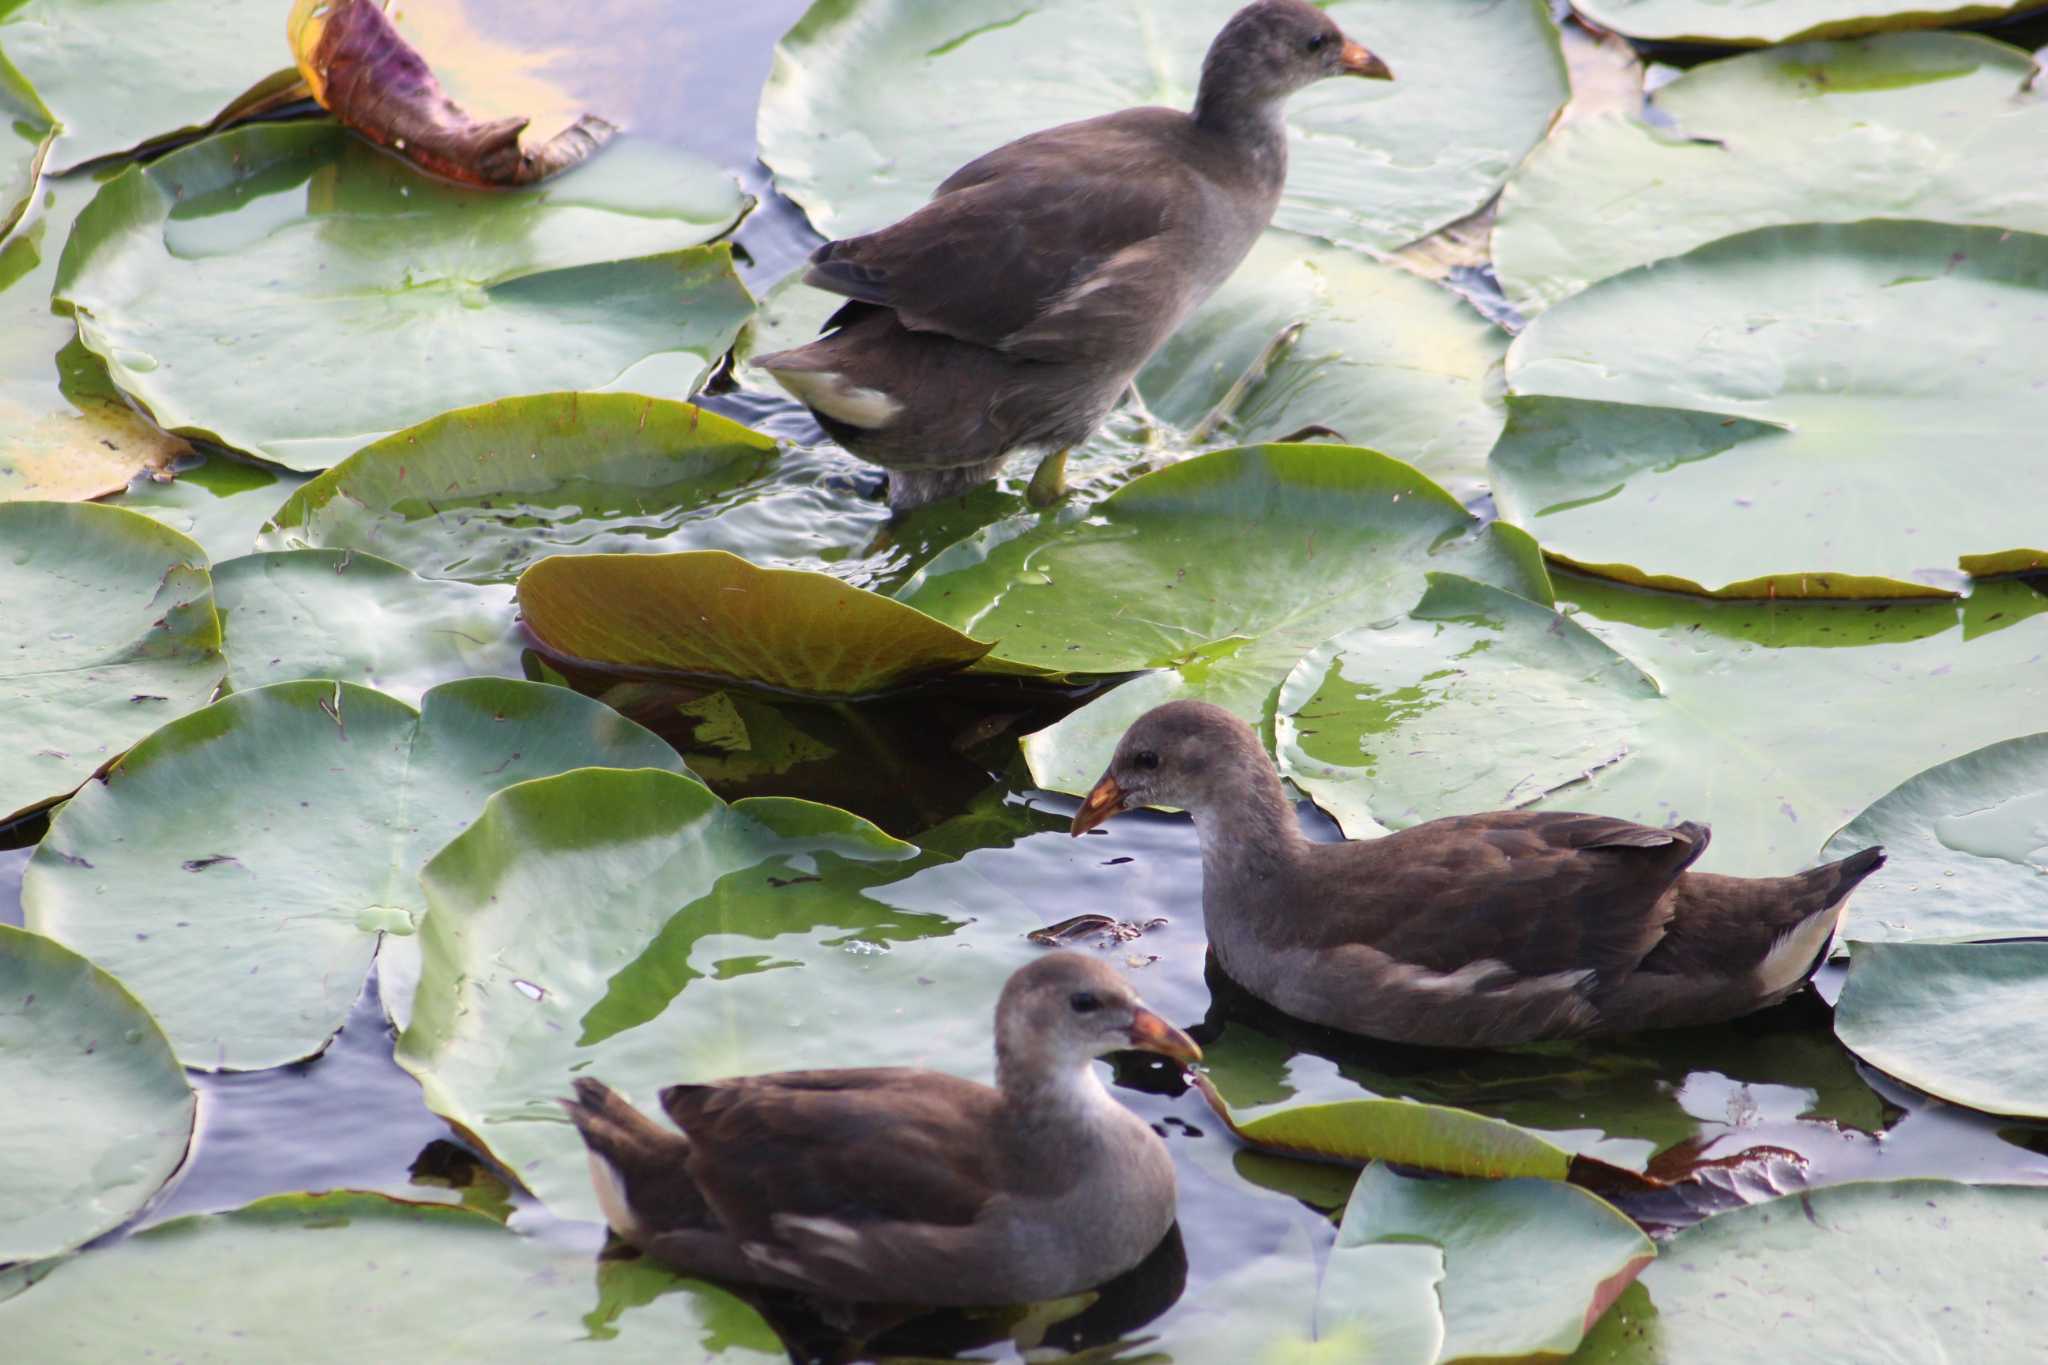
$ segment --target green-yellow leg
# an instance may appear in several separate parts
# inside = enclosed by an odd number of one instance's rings
[[[1026,491],[1027,502],[1033,507],[1049,507],[1064,497],[1068,490],[1066,475],[1067,462],[1071,447],[1066,447],[1043,457],[1034,472]]]

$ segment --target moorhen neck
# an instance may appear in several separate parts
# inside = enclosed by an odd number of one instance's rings
[[[617,1236],[685,1273],[806,1293],[826,1300],[988,1307],[1062,1297],[1105,1283],[1140,1263],[1171,1229],[1176,1211],[1173,1161],[1153,1129],[1110,1097],[1091,1063],[1107,1053],[1136,1048],[1191,1062],[1201,1055],[1193,1042],[1145,1007],[1113,968],[1078,953],[1058,951],[1022,967],[1007,982],[996,1007],[997,1088],[926,1070],[886,1068],[788,1072],[666,1088],[660,1101],[681,1132],[658,1126],[597,1080],[581,1078],[565,1107],[587,1146],[598,1200]]]
[[[1225,973],[1263,1000],[1296,1018],[1372,1037],[1414,1044],[1479,1047],[1717,1022],[1777,1003],[1801,987],[1823,961],[1848,895],[1885,860],[1874,846],[1822,867],[1775,878],[1738,878],[1686,870],[1708,847],[1709,829],[1693,822],[1660,829],[1588,813],[1508,811],[1441,818],[1373,840],[1318,844],[1302,837],[1271,760],[1249,725],[1219,706],[1180,700],[1153,709],[1132,725],[1072,823],[1076,835],[1137,804],[1184,807],[1194,819],[1202,850],[1204,915],[1212,949]]]
[[[1060,453],[1092,432],[1179,323],[1230,275],[1271,221],[1286,174],[1286,133],[1279,116],[1288,96],[1322,78],[1346,74],[1390,80],[1387,67],[1306,0],[1257,0],[1228,19],[1207,54],[1194,113],[1145,106],[1055,127],[996,148],[947,177],[927,204],[892,226],[818,247],[804,280],[847,299],[816,342],[754,358],[848,451],[890,470],[889,502],[900,510],[964,491],[994,477],[1009,454],[1025,448]]]

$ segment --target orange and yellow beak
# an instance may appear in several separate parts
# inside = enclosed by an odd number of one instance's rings
[[[1126,795],[1112,777],[1105,775],[1092,789],[1073,818],[1069,833],[1077,837],[1126,809]]]
[[[1191,1038],[1148,1009],[1140,1007],[1135,1011],[1129,1032],[1129,1039],[1134,1048],[1157,1053],[1183,1063],[1199,1062],[1202,1057],[1201,1049]]]
[[[1342,50],[1341,59],[1342,70],[1347,74],[1378,80],[1394,80],[1392,72],[1383,60],[1359,43],[1347,39]]]

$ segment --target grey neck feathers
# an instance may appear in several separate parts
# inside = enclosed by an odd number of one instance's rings
[[[1067,1187],[1086,1164],[1085,1158],[1077,1161],[1077,1148],[1093,1140],[1110,1140],[1125,1123],[1126,1112],[1103,1087],[1092,1060],[1077,1068],[1044,1065],[1039,1058],[1028,1064],[998,1048],[998,1087],[1005,1097],[1006,1143],[1011,1163],[1033,1183],[1049,1190]]]
[[[1202,850],[1205,888],[1220,889],[1240,881],[1254,886],[1276,881],[1291,870],[1300,851],[1308,845],[1277,773],[1261,751],[1239,764],[1241,787],[1235,798],[1193,813]]]
[[[1226,71],[1206,67],[1191,117],[1198,127],[1221,136],[1245,151],[1262,178],[1277,184],[1284,182],[1287,162],[1287,134],[1284,119],[1286,96],[1245,89]]]

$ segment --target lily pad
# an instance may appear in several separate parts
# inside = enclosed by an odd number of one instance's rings
[[[1574,0],[1574,8],[1594,23],[1638,39],[1723,45],[1763,45],[1809,39],[1845,37],[1891,29],[1919,28],[1987,21],[2041,7],[2043,0],[1787,0],[1734,4],[1724,0]]]
[[[747,202],[727,175],[650,143],[624,145],[573,174],[520,192],[467,189],[432,180],[328,124],[242,128],[121,173],[80,216],[58,272],[55,297],[75,310],[83,343],[106,360],[115,381],[168,428],[203,436],[296,469],[320,468],[388,433],[454,407],[545,389],[607,389],[687,397],[752,309],[726,246],[696,247],[732,228]],[[219,299],[238,300],[233,325],[217,323]]]
[[[1204,455],[1140,478],[1091,508],[1024,529],[999,526],[942,554],[900,594],[906,602],[975,637],[995,640],[1004,659],[1062,672],[1160,671],[1110,692],[1025,743],[1035,781],[1051,790],[1083,792],[1094,782],[1120,734],[1141,711],[1177,695],[1205,698],[1263,726],[1274,690],[1302,654],[1342,627],[1394,615],[1420,597],[1426,570],[1456,568],[1498,578],[1531,595],[1548,597],[1547,579],[1527,540],[1511,528],[1484,527],[1440,487],[1406,464],[1360,448],[1272,444]]]
[[[35,88],[63,127],[50,159],[52,171],[67,171],[85,162],[193,133],[219,120],[278,84],[272,78],[289,69],[288,53],[280,39],[280,9],[272,0],[18,0],[0,6],[0,47]]]
[[[57,132],[55,123],[35,93],[0,53],[0,126],[0,199],[0,240],[5,238],[30,202],[47,151]]]
[[[308,476],[215,453],[201,459],[180,462],[172,479],[138,474],[113,500],[113,505],[150,517],[186,535],[198,543],[216,563],[249,554],[268,519],[294,490],[306,482]]]
[[[1329,1266],[1349,1278],[1367,1278],[1385,1261],[1402,1268],[1418,1243],[1439,1248],[1444,1266],[1439,1293],[1445,1330],[1438,1361],[1548,1359],[1569,1355],[1617,1297],[1657,1255],[1655,1246],[1629,1219],[1602,1200],[1574,1186],[1537,1178],[1493,1181],[1411,1179],[1375,1163],[1361,1174],[1346,1210]],[[1334,1298],[1326,1275],[1324,1300]]]
[[[1651,94],[1652,119],[1619,114],[1562,125],[1530,154],[1504,186],[1492,247],[1501,285],[1513,306],[1528,316],[1591,283],[1743,231],[1778,224],[1887,217],[2048,231],[2048,194],[2037,177],[2011,174],[2048,138],[2048,100],[2028,89],[2035,65],[2026,53],[2003,42],[1968,34],[1898,34],[1840,43],[1817,42],[1736,56],[1694,68]]]
[[[2038,617],[1977,640],[1958,639],[1956,604],[1714,603],[1560,578],[1561,590],[1582,608],[1565,616],[1492,587],[1442,575],[1406,620],[1339,636],[1303,659],[1282,690],[1277,725],[1283,770],[1356,838],[1454,813],[1510,807],[1585,810],[1660,825],[1687,818],[1709,823],[1714,835],[1701,867],[1744,875],[1782,875],[1809,864],[1838,823],[1952,745],[2027,732],[2039,719],[2012,683],[2048,643],[2048,619]],[[1979,594],[2019,599],[2033,595],[2017,583],[1979,586]],[[1929,713],[1946,717],[1939,731],[1921,722]]]
[[[1831,858],[1877,842],[1887,847],[1886,877],[1859,890],[1845,921],[1848,936],[1867,941],[1974,939],[2048,935],[2048,733],[1989,745],[1917,774],[1873,804],[1836,834],[1822,854]]]
[[[2048,345],[2048,236],[1926,223],[1875,221],[1757,229],[1607,280],[1541,314],[1509,350],[1509,425],[1492,458],[1503,514],[1531,531],[1553,558],[1629,582],[1730,597],[1897,597],[1945,592],[1958,567],[1970,574],[2007,573],[2048,564],[2048,536],[2034,510],[2048,495],[2048,469],[2038,457],[2039,431],[2048,418],[2048,390],[2038,386],[2032,358]]]
[[[156,1023],[119,982],[85,959],[38,935],[0,924],[0,1089],[10,1098],[0,1110],[0,1263],[56,1256],[122,1224],[140,1210],[182,1164],[192,1134],[198,1101]]]
[[[696,782],[670,773],[584,771],[510,788],[493,797],[476,823],[431,861],[422,878],[430,908],[422,930],[423,968],[410,1026],[399,1040],[399,1063],[420,1079],[428,1106],[473,1136],[560,1216],[598,1218],[581,1144],[554,1104],[572,1074],[596,1075],[646,1106],[667,1083],[808,1066],[906,1063],[986,1077],[994,1059],[985,1021],[1007,973],[1037,951],[1013,927],[975,942],[953,936],[999,899],[991,886],[955,865],[933,867],[916,890],[900,885],[924,867],[917,849],[840,810],[786,798],[752,798],[727,806]]]
[[[535,564],[519,578],[519,606],[528,627],[545,650],[565,658],[646,672],[663,672],[735,680],[810,696],[857,696],[878,693],[967,668],[983,659],[992,648],[908,606],[819,573],[761,568],[721,550],[667,555],[560,555]]]
[[[716,414],[688,404],[624,394],[557,393],[509,399],[446,413],[369,445],[300,489],[281,505],[259,542],[263,549],[322,547],[367,551],[405,566],[423,577],[510,584],[527,567],[551,554],[619,552],[656,548],[738,548],[757,540],[760,524],[734,505],[773,471],[775,442]]]
[[[672,1274],[649,1261],[595,1261],[587,1249],[511,1232],[493,1218],[464,1208],[406,1202],[364,1192],[278,1195],[227,1213],[200,1214],[168,1222],[101,1250],[34,1268],[32,1287],[0,1304],[0,1330],[25,1360],[115,1360],[150,1356],[320,1361],[362,1351],[370,1358],[485,1362],[530,1355],[609,1354],[628,1359],[673,1358],[766,1365],[788,1358],[767,1323],[749,1306],[722,1289]],[[116,1314],[103,1309],[115,1299],[125,1306]]]
[[[972,0],[935,7],[912,0],[827,1],[813,6],[784,39],[761,103],[760,150],[780,186],[828,237],[873,230],[914,210],[949,173],[978,155],[1028,132],[1137,105],[1191,106],[1207,44],[1238,5],[1235,0],[1058,0],[1021,11],[998,0]],[[1330,16],[1389,63],[1395,82],[1326,81],[1290,100],[1291,167],[1276,225],[1352,246],[1389,251],[1478,208],[1541,135],[1569,93],[1564,64],[1546,6],[1531,0],[1448,5],[1432,0],[1336,0]]]
[[[120,976],[156,1014],[186,1065],[202,1069],[254,1069],[300,1059],[324,1049],[358,994],[382,935],[409,937],[424,909],[416,879],[421,864],[473,819],[489,794],[514,782],[588,765],[681,768],[669,746],[614,712],[562,688],[496,679],[467,679],[428,691],[419,710],[367,688],[328,681],[288,682],[237,694],[165,727],[136,746],[106,780],[79,793],[55,817],[22,880],[27,925],[86,953]]]
[[[140,471],[160,474],[191,447],[183,438],[169,435],[135,412],[108,379],[104,363],[78,343],[74,321],[49,303],[61,250],[78,213],[91,199],[97,186],[82,175],[41,181],[20,226],[0,243],[0,394],[0,500],[77,500],[117,493]]]
[[[167,720],[207,703],[226,670],[206,556],[189,539],[136,514],[91,504],[0,502],[0,601],[9,605],[0,615],[0,823],[7,816],[64,795],[128,746]]]
[[[1852,942],[1851,965],[1835,1015],[1836,1035],[1859,1057],[1889,1075],[1950,1102],[1994,1114],[2048,1118],[2048,1025],[2041,1017],[2039,1002],[2048,986],[2048,943],[1921,944]]]
[[[362,684],[416,707],[427,689],[448,678],[485,676],[522,677],[522,643],[511,592],[503,588],[421,579],[403,568],[367,554],[343,550],[306,550],[244,556],[215,566],[216,601],[226,631],[230,688],[237,692],[295,679],[322,678]]]
[[[2027,1352],[2013,1334],[2048,1309],[2038,1278],[2013,1272],[2048,1255],[2048,1189],[1916,1179],[1849,1183],[1789,1196],[1719,1215],[1678,1235],[1640,1278],[1650,1304],[1633,1295],[1592,1333],[1577,1360],[1615,1365],[1722,1365],[1733,1343],[1755,1342],[1766,1326],[1772,1355],[1786,1360],[2018,1360]]]

